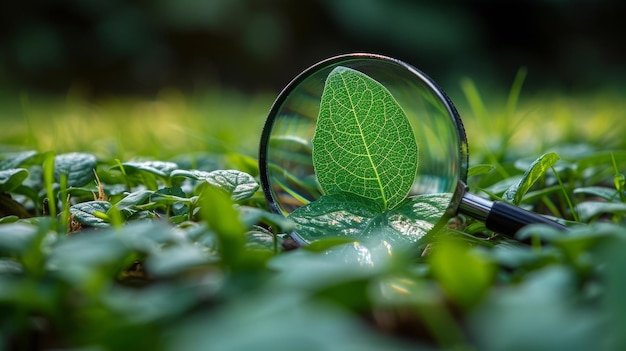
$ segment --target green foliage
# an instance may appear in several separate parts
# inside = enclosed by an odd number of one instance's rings
[[[624,350],[626,277],[623,273],[626,245],[626,202],[620,174],[626,173],[626,145],[622,139],[606,140],[606,136],[624,129],[618,122],[583,140],[577,131],[566,131],[557,142],[537,145],[539,131],[514,131],[501,119],[477,129],[471,114],[466,119],[470,141],[476,140],[468,184],[476,194],[496,199],[506,197],[526,208],[570,222],[569,233],[538,225],[529,226],[517,233],[517,239],[540,238],[540,244],[529,246],[487,231],[482,224],[458,215],[433,237],[391,237],[408,242],[390,255],[390,239],[366,245],[339,233],[352,230],[389,235],[399,228],[414,234],[421,230],[406,213],[417,206],[427,220],[438,201],[449,201],[436,195],[416,201],[404,200],[386,212],[377,200],[340,191],[322,198],[328,204],[307,207],[315,216],[292,216],[293,220],[268,212],[259,190],[251,157],[228,150],[191,153],[186,145],[175,151],[156,150],[141,158],[126,152],[103,152],[98,146],[78,148],[81,152],[29,150],[0,152],[0,349],[189,350],[211,349],[230,350],[548,350]],[[311,233],[323,238],[296,250],[285,233],[304,230],[299,222],[317,220]],[[571,125],[571,115],[554,113],[540,119],[547,123],[562,121],[562,130]],[[498,137],[495,145],[480,145],[482,132]],[[483,105],[486,120],[500,116],[492,106]],[[581,134],[603,124],[591,116]],[[520,99],[517,104],[520,113],[537,109]],[[565,99],[542,102],[548,111]],[[540,122],[517,124],[542,129]],[[580,100],[570,100],[576,113]],[[513,98],[503,108],[515,105]]]
[[[541,156],[535,161],[531,165],[518,182],[509,187],[502,196],[503,200],[512,202],[515,204],[519,204],[523,197],[534,183],[546,173],[560,158],[556,153],[551,152]]]

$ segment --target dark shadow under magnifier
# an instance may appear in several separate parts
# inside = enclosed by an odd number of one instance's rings
[[[375,80],[387,89],[405,113],[411,125],[418,146],[419,162],[413,184],[407,198],[427,194],[449,194],[449,205],[434,216],[430,229],[445,225],[450,217],[461,213],[484,222],[487,228],[504,235],[512,236],[523,226],[534,223],[544,224],[560,229],[566,229],[563,225],[534,213],[527,211],[504,202],[493,202],[467,192],[466,180],[468,167],[468,146],[464,129],[459,115],[449,98],[431,79],[415,68],[399,60],[374,54],[348,54],[331,58],[318,63],[301,73],[281,92],[271,109],[262,133],[259,158],[261,184],[270,208],[273,212],[287,216],[300,207],[323,196],[313,167],[312,146],[322,95],[327,77],[338,66],[349,68],[360,72]],[[316,239],[299,234],[297,230],[290,235],[302,245]],[[415,242],[424,236],[424,232],[404,233],[410,242]]]

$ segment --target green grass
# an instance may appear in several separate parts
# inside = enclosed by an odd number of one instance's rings
[[[0,123],[0,350],[24,349],[173,350],[413,350],[426,349],[485,350],[619,350],[626,346],[622,331],[626,324],[625,279],[626,222],[624,113],[626,102],[614,91],[568,97],[557,92],[520,94],[521,75],[509,94],[487,94],[465,80],[462,85],[465,96],[454,97],[466,125],[473,168],[468,183],[473,192],[512,199],[526,208],[561,219],[573,229],[565,234],[543,226],[531,226],[518,233],[517,239],[531,238],[532,246],[491,233],[482,224],[460,215],[428,242],[388,254],[384,247],[367,247],[342,240],[322,240],[302,249],[287,250],[291,242],[281,234],[293,228],[292,222],[268,212],[257,183],[256,148],[274,94],[245,95],[222,90],[188,93],[167,89],[154,98],[106,98],[88,102],[77,96],[53,97],[22,95],[0,104]],[[530,177],[523,177],[533,164],[535,168]]]
[[[0,138],[0,142],[5,149],[15,149],[32,148],[38,150],[52,150],[56,152],[83,151],[93,152],[105,158],[114,157],[124,159],[135,156],[147,156],[166,158],[185,152],[236,151],[252,154],[256,151],[258,137],[257,132],[262,126],[273,97],[268,93],[249,96],[232,91],[223,91],[219,89],[188,94],[172,89],[166,89],[153,98],[133,98],[117,97],[101,98],[94,102],[70,95],[64,97],[34,96],[24,93],[14,99],[4,101],[0,114],[0,119],[5,127]]]

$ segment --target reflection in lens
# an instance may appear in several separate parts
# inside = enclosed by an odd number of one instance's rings
[[[320,107],[320,102],[326,79],[330,72],[339,65],[361,72],[383,85],[401,107],[410,122],[419,150],[419,162],[414,181],[406,201],[392,212],[374,218],[368,217],[359,222],[358,216],[349,215],[354,209],[349,202],[331,201],[337,209],[318,216],[313,213],[310,217],[325,228],[306,229],[302,224],[294,235],[297,240],[305,243],[324,236],[345,236],[364,241],[378,236],[387,242],[416,242],[443,217],[460,180],[464,180],[467,169],[467,143],[461,122],[454,108],[442,91],[428,78],[414,68],[399,61],[381,56],[356,54],[337,57],[323,62],[310,68],[295,79],[280,95],[271,109],[262,137],[260,155],[261,180],[271,209],[286,216],[303,211],[303,207],[319,199],[323,196],[314,171],[312,156],[312,142]],[[428,211],[420,230],[410,218],[416,218],[415,211]],[[437,197],[440,207],[435,211],[427,205],[419,205],[423,199]],[[357,234],[351,232],[348,225],[336,225],[343,221],[357,229],[366,220],[371,221]],[[376,221],[383,222],[380,226]]]

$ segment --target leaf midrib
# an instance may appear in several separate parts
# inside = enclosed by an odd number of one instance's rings
[[[348,94],[348,96],[350,103],[350,109],[352,113],[358,127],[360,136],[366,151],[368,159],[373,170],[375,174],[376,180],[378,184],[382,198],[383,205],[383,209],[387,211],[387,200],[382,183],[380,175],[371,155],[367,141],[366,141],[362,127],[355,110],[355,104],[352,95]],[[349,87],[344,76],[342,74],[341,77],[342,81],[346,90],[349,90]],[[367,91],[372,92],[368,87]],[[371,110],[371,104],[370,107]]]

